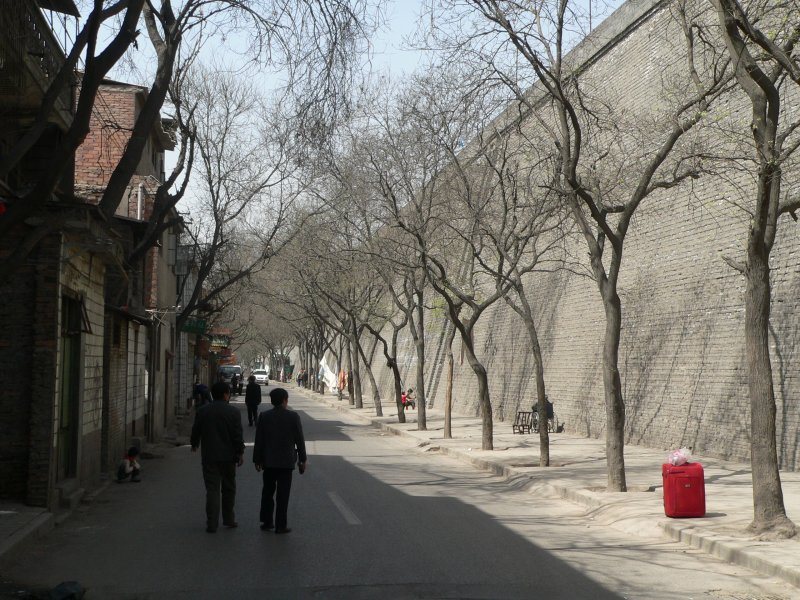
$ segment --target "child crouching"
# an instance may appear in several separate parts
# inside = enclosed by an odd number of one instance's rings
[[[139,452],[138,447],[132,446],[120,462],[117,473],[117,482],[120,483],[129,478],[133,482],[141,482],[140,473],[141,467],[137,459]]]

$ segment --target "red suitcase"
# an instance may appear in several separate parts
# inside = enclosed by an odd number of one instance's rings
[[[686,517],[704,517],[706,510],[703,466],[699,463],[687,463],[679,466],[668,464],[662,464],[664,507],[666,516],[675,518]]]

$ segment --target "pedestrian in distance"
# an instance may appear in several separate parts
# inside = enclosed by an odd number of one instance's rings
[[[206,514],[207,520],[206,531],[210,533],[216,532],[219,522],[219,514],[221,509],[223,526],[230,528],[237,527],[234,510],[236,490],[236,467],[243,465],[244,443],[240,411],[230,404],[230,386],[224,382],[218,382],[213,385],[211,390],[213,402],[200,408],[196,414],[190,440],[192,453],[201,448],[202,471],[206,490]]]
[[[212,400],[211,394],[208,386],[201,382],[197,382],[195,386],[194,393],[195,407],[196,409],[206,404],[210,404]]]
[[[138,461],[139,449],[135,446],[131,446],[128,450],[126,454],[120,462],[117,472],[117,482],[122,483],[130,478],[130,482],[140,482],[141,467]]]
[[[258,407],[261,403],[262,399],[261,392],[261,386],[256,383],[254,374],[248,377],[248,383],[245,392],[245,402],[247,409],[249,426],[253,426],[257,422],[258,414]]]
[[[263,473],[263,485],[260,512],[261,530],[266,531],[274,529],[277,534],[288,534],[291,530],[287,525],[288,505],[294,468],[296,463],[300,474],[305,473],[307,457],[303,433],[299,414],[288,408],[288,392],[283,388],[275,388],[269,392],[273,408],[260,414],[256,428],[253,458],[256,470]]]

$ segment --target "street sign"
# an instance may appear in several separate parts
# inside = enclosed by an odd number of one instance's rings
[[[201,334],[205,333],[207,328],[207,322],[203,319],[198,319],[188,318],[182,327],[182,331],[188,333]]]

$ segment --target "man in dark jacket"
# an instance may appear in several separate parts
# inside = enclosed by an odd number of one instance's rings
[[[245,402],[247,409],[249,426],[253,426],[257,420],[258,414],[258,407],[261,402],[261,386],[255,382],[255,376],[251,375],[248,379],[248,384],[245,391]]]
[[[191,448],[194,453],[200,445],[201,451],[203,475],[206,489],[207,532],[212,533],[217,530],[220,510],[220,494],[223,525],[230,528],[237,527],[234,509],[236,490],[236,467],[242,465],[244,449],[243,432],[239,410],[229,404],[230,388],[226,382],[217,382],[212,387],[213,402],[202,407],[197,411],[191,435]]]
[[[265,531],[274,529],[277,534],[289,533],[291,529],[287,527],[288,504],[294,467],[297,462],[300,474],[304,474],[307,458],[304,439],[299,415],[288,408],[288,392],[282,388],[276,388],[269,392],[273,409],[260,414],[258,421],[255,436],[253,459],[257,471],[263,471],[263,484],[260,515],[261,529]]]

